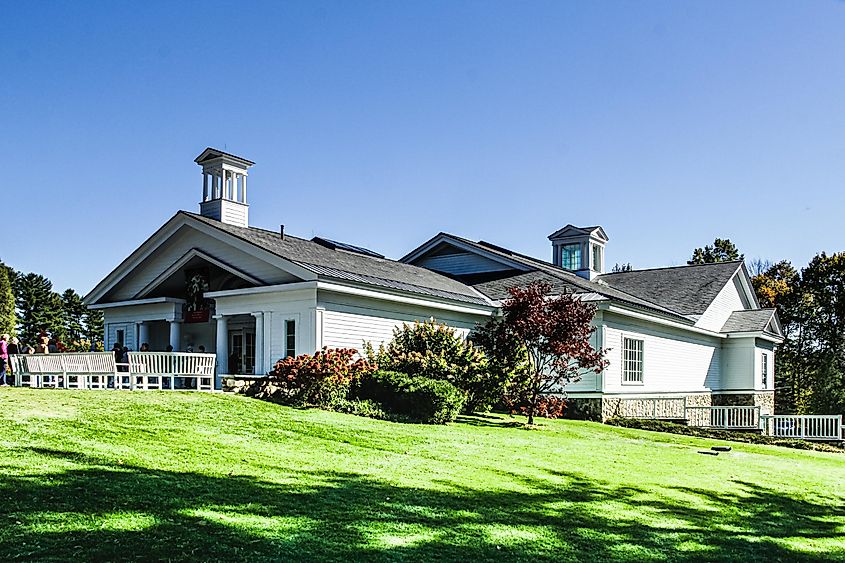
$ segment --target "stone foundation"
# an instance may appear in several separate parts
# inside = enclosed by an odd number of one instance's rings
[[[684,420],[684,406],[711,406],[713,403],[711,394],[691,394],[687,395],[667,394],[651,396],[647,398],[606,397],[598,398],[569,398],[566,418],[583,419],[603,422],[612,417],[619,416],[630,418],[655,418],[667,420]]]
[[[765,391],[761,392],[755,392],[735,394],[713,394],[713,406],[757,406],[761,407],[761,414],[773,414],[775,405],[774,396],[774,391]]]

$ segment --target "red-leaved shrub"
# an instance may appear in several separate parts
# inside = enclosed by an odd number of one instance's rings
[[[284,358],[277,361],[269,375],[276,380],[278,385],[288,390],[290,401],[294,403],[321,406],[328,406],[347,397],[353,381],[368,373],[375,371],[376,365],[362,358],[354,359],[358,352],[354,349],[333,349],[325,348],[312,355],[308,354]]]

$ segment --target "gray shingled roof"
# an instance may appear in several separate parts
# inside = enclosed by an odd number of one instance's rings
[[[317,274],[319,278],[339,279],[438,297],[446,298],[476,304],[489,304],[481,295],[465,284],[427,269],[396,261],[330,248],[311,241],[286,234],[283,240],[278,232],[252,227],[240,227],[223,223],[194,213],[180,211],[185,215],[230,234]]]
[[[691,320],[669,307],[648,300],[623,290],[583,278],[574,273],[539,259],[521,254],[487,243],[481,243],[446,233],[441,233],[485,252],[489,252],[519,263],[532,271],[526,272],[516,272],[511,276],[493,281],[482,282],[473,286],[492,299],[500,300],[508,296],[507,289],[535,281],[543,281],[551,285],[553,290],[570,291],[580,293],[591,292],[604,296],[608,299],[643,308],[692,324]]]
[[[641,270],[604,274],[597,278],[614,289],[636,295],[651,302],[673,310],[683,315],[702,315],[721,290],[741,266],[741,261],[726,262]]]
[[[766,331],[767,326],[771,321],[775,314],[775,309],[766,308],[768,309],[746,310],[733,312],[722,327],[720,332],[724,333],[741,332],[752,332],[765,331],[779,336],[778,331]]]

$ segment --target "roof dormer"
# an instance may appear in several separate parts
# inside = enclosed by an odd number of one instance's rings
[[[200,212],[203,216],[240,227],[248,227],[247,179],[249,167],[253,165],[252,161],[209,147],[195,159],[196,163],[202,167],[203,181],[203,198],[200,204]]]
[[[570,224],[548,236],[552,244],[552,262],[557,266],[575,273],[580,276],[591,280],[604,272],[605,264],[604,251],[608,238],[602,227],[598,226],[588,227],[576,227]]]

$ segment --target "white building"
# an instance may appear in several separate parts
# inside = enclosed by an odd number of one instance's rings
[[[495,313],[508,288],[542,279],[559,292],[577,293],[597,304],[595,345],[608,349],[609,366],[598,376],[589,375],[567,389],[586,416],[609,416],[620,398],[685,397],[699,404],[754,404],[772,410],[774,381],[774,350],[783,339],[775,311],[759,308],[744,264],[736,262],[604,274],[604,250],[608,238],[601,227],[579,228],[568,225],[551,235],[553,262],[524,256],[495,245],[440,233],[397,262],[359,247],[317,237],[310,240],[249,226],[247,195],[248,160],[209,147],[196,159],[203,173],[203,195],[199,214],[179,211],[85,297],[88,307],[104,310],[107,350],[118,342],[135,350],[146,341],[153,350],[203,348],[218,355],[218,388],[225,374],[261,374],[269,370],[276,359],[329,347],[361,348],[366,341],[376,345],[391,338],[393,329],[404,322],[432,318],[467,331]]]

